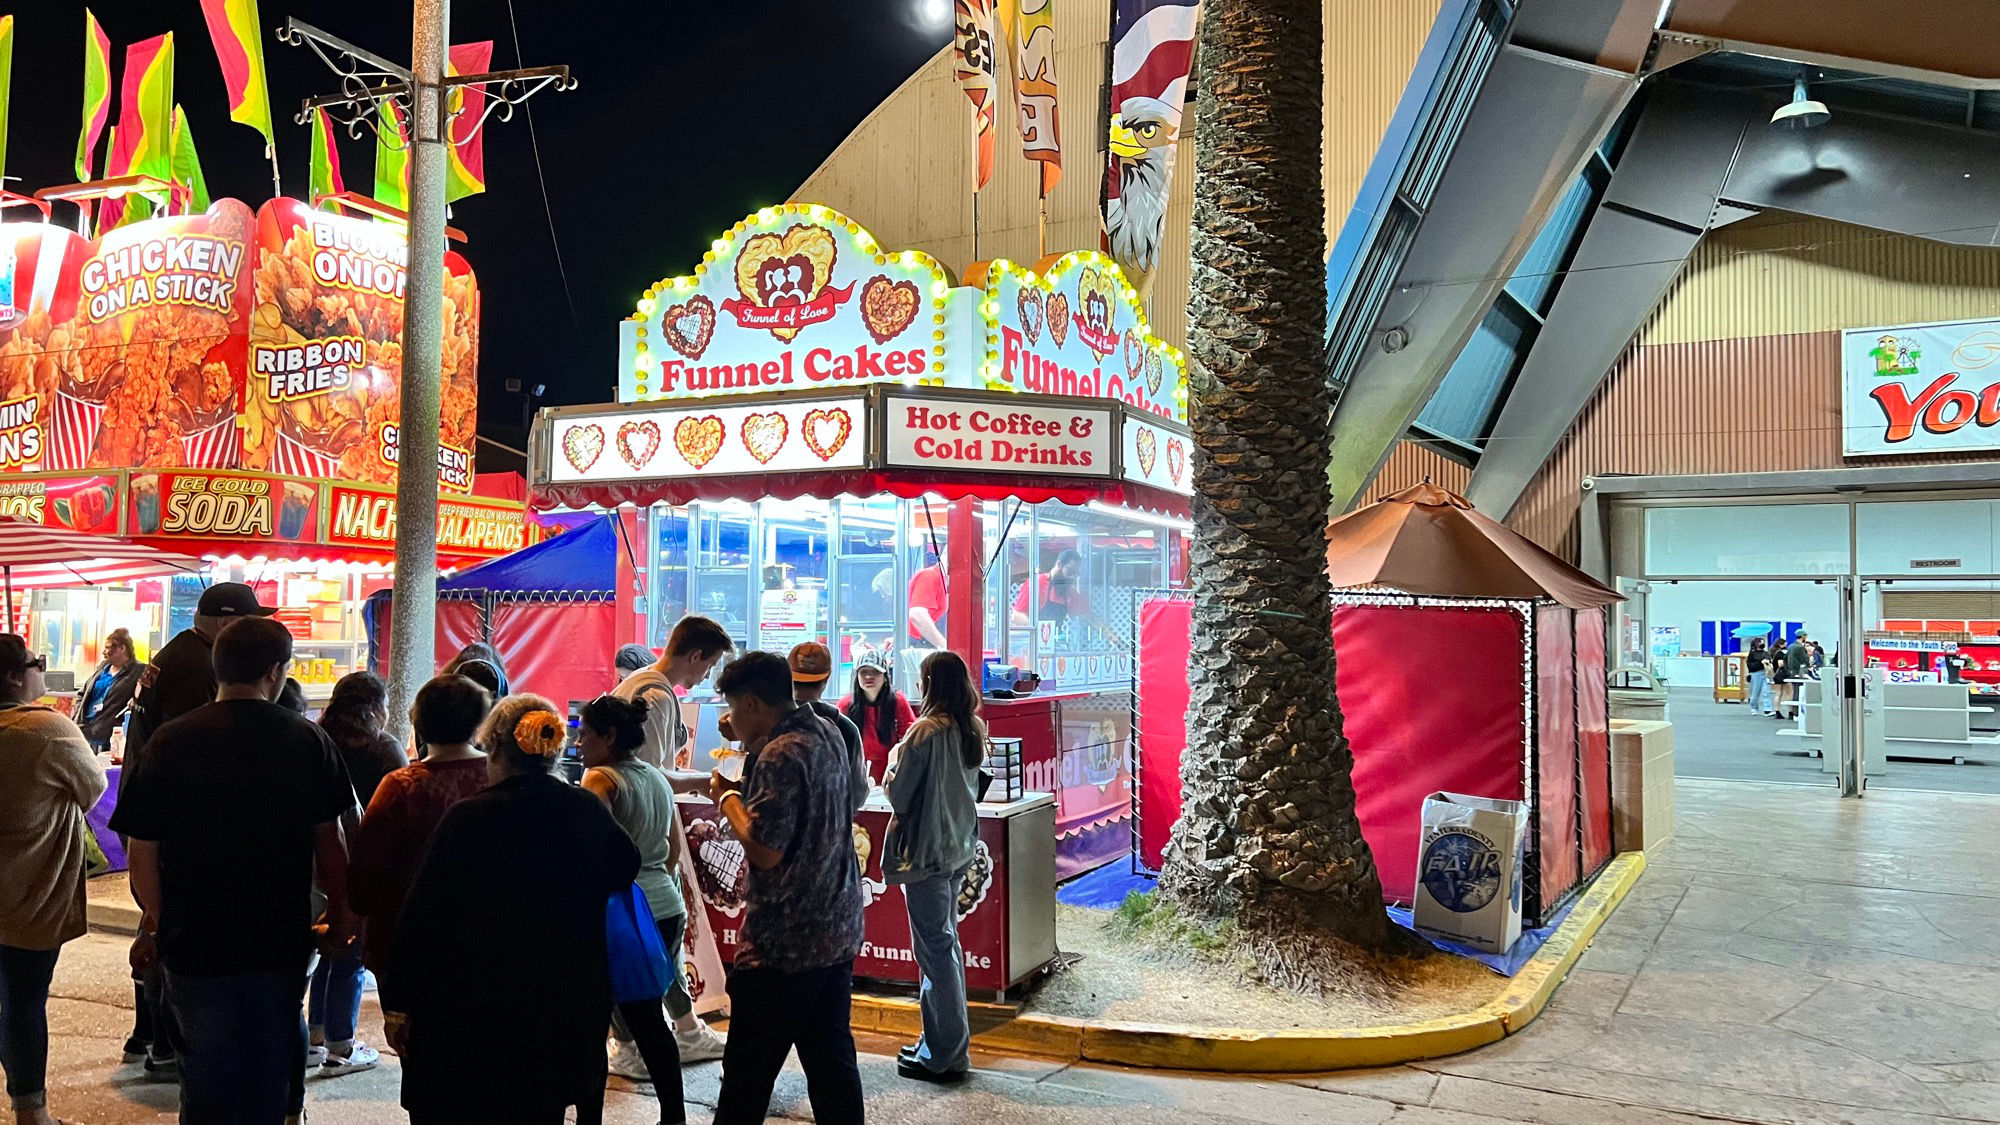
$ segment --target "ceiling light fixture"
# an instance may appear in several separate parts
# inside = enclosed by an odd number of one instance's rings
[[[1815,128],[1827,123],[1831,117],[1831,112],[1825,104],[1809,97],[1806,78],[1802,75],[1795,79],[1793,97],[1790,102],[1778,108],[1771,117],[1771,124],[1779,129],[1798,130]]]

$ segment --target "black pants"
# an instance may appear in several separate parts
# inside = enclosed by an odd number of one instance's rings
[[[47,1004],[49,990],[60,949],[28,950],[0,944],[0,1068],[5,1071],[7,1093],[16,1109],[36,1108],[45,1104],[48,1047]]]
[[[795,974],[757,968],[736,968],[728,981],[731,1009],[720,1096],[714,1120],[719,1125],[764,1122],[774,1084],[790,1050],[795,1047],[806,1075],[814,1119],[822,1125],[858,1125],[864,1120],[863,1098],[851,1028],[852,963],[846,962]]]
[[[665,1017],[664,997],[617,1005],[616,1010],[637,1047],[651,1077],[659,1103],[661,1125],[679,1125],[686,1120],[681,1061],[674,1033]],[[578,1106],[577,1125],[599,1125],[602,1121],[602,1097],[595,1104]]]

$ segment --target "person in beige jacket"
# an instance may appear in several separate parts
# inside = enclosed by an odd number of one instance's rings
[[[46,1106],[47,998],[61,945],[86,932],[85,897],[86,814],[106,791],[106,780],[79,728],[67,716],[35,702],[45,693],[46,657],[32,655],[21,636],[0,633],[0,1063],[17,1125],[57,1125]]]

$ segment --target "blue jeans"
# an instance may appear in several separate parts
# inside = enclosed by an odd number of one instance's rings
[[[180,1024],[182,1044],[180,1110],[181,1125],[269,1125],[298,1110],[292,1103],[292,1080],[303,1071],[307,1032],[301,1011],[306,974],[302,963],[297,969],[224,976],[194,976],[167,970],[168,997]]]
[[[920,1003],[923,1033],[916,1047],[916,1058],[931,1071],[942,1073],[968,1070],[970,1032],[962,954],[958,936],[956,901],[963,873],[952,873],[902,885],[910,920],[913,952],[921,972]]]
[[[1748,703],[1753,712],[1761,714],[1770,711],[1769,683],[1767,674],[1760,671],[1751,673],[1749,680],[1750,686]]]
[[[7,1092],[15,1110],[28,1110],[45,1106],[48,1035],[46,1012],[50,985],[61,948],[34,951],[0,944],[0,1068],[5,1070]]]
[[[337,958],[321,957],[312,975],[308,992],[308,1023],[310,1028],[323,1030],[325,1042],[329,1044],[349,1044],[354,1040],[362,999],[364,970],[357,946],[347,954]]]

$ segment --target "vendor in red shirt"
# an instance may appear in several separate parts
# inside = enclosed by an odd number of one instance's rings
[[[885,774],[890,749],[898,743],[915,722],[914,711],[906,696],[889,683],[889,660],[883,651],[863,648],[855,657],[855,668],[851,693],[839,702],[839,710],[858,726],[862,735],[864,755],[872,784],[880,785]]]
[[[1075,549],[1065,549],[1058,554],[1053,566],[1034,580],[1039,604],[1038,615],[1043,620],[1061,622],[1071,616],[1090,617],[1088,595],[1081,583],[1081,556]],[[1030,583],[1023,583],[1012,602],[1011,622],[1016,626],[1029,626]]]
[[[901,647],[899,661],[904,665],[907,684],[917,684],[921,661],[933,651],[947,650],[949,646],[946,636],[946,571],[943,548],[939,545],[930,564],[920,569],[911,577],[907,591],[907,617],[909,644]]]

